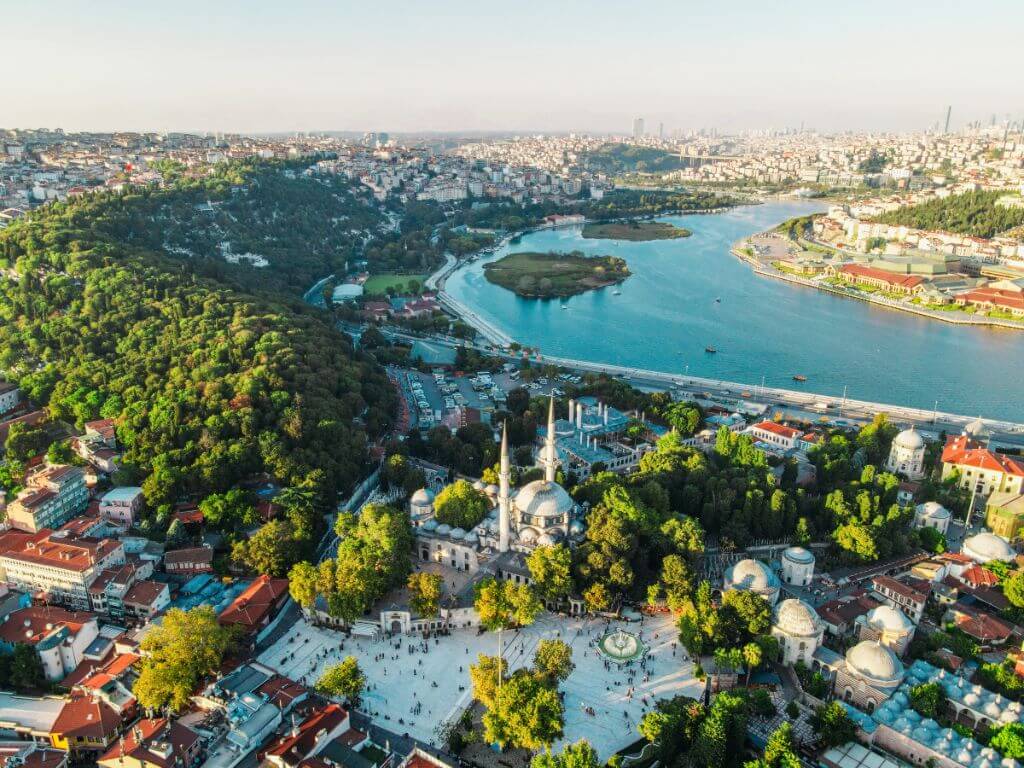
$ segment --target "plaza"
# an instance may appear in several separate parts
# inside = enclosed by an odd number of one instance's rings
[[[640,623],[589,618],[567,618],[544,613],[530,627],[503,633],[504,656],[511,670],[531,665],[537,644],[542,639],[561,639],[572,648],[575,669],[562,685],[565,708],[564,744],[586,737],[604,759],[638,738],[637,723],[656,700],[682,695],[699,698],[705,686],[693,677],[693,666],[678,643],[672,616],[645,617]],[[458,715],[472,702],[469,668],[479,654],[497,654],[497,633],[466,629],[428,640],[407,634],[386,639],[350,638],[334,630],[315,626],[303,619],[259,658],[259,662],[312,687],[325,669],[351,654],[357,658],[369,684],[360,707],[383,728],[436,745],[438,727]],[[644,670],[637,661],[626,667],[608,661],[596,648],[597,641],[620,628],[639,637],[648,649]]]

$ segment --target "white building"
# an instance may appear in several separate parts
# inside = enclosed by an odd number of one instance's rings
[[[781,559],[782,567],[782,579],[784,583],[797,586],[809,586],[813,578],[815,559],[813,553],[803,547],[793,546],[783,551]]]
[[[770,634],[777,639],[780,646],[782,664],[793,665],[800,661],[810,666],[814,654],[821,645],[825,630],[825,624],[815,611],[806,603],[797,599],[788,599],[781,602],[775,609]]]
[[[900,432],[893,440],[888,458],[885,467],[888,471],[901,474],[912,480],[922,479],[926,475],[925,464],[925,454],[926,448],[925,441],[912,426],[910,429]]]
[[[73,613],[58,607],[46,606],[34,606],[17,610],[5,617],[0,627],[0,644],[12,649],[15,644],[30,645],[39,657],[47,680],[60,681],[81,663],[89,646],[99,634],[97,616],[85,612]]]
[[[141,508],[144,493],[140,487],[125,486],[115,488],[106,493],[99,501],[99,512],[103,517],[128,526],[133,526],[137,514]]]
[[[951,518],[951,512],[936,501],[930,501],[917,505],[915,510],[914,525],[917,528],[929,527],[938,530],[941,534],[946,534]]]
[[[886,604],[873,609],[863,616],[857,617],[856,621],[859,627],[859,636],[861,640],[876,640],[900,655],[904,654],[912,639],[916,628],[913,622],[899,609]]]
[[[966,539],[963,544],[961,552],[979,564],[984,564],[991,561],[1011,562],[1016,558],[1016,553],[1006,540],[989,532],[982,532]]]
[[[796,448],[802,432],[797,429],[771,421],[763,421],[751,426],[747,431],[755,440],[786,451]]]

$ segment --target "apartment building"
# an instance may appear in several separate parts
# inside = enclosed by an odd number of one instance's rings
[[[17,385],[12,383],[0,380],[0,415],[4,414],[12,410],[19,405],[21,398],[21,392]]]
[[[26,487],[8,507],[7,516],[9,526],[33,533],[46,529],[58,528],[73,517],[85,511],[89,498],[84,471],[80,468],[67,465],[54,465],[45,468],[30,476],[26,482]]]
[[[32,594],[43,593],[51,603],[62,604],[78,610],[88,610],[91,606],[89,589],[103,571],[125,563],[124,546],[119,540],[77,537],[65,531],[54,532],[44,529],[0,555],[0,567],[6,572],[8,581],[19,590]]]

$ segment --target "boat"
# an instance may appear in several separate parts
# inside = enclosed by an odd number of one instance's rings
[[[569,308],[568,305],[563,304],[559,306],[562,310],[566,310]]]
[[[706,346],[705,348],[705,352],[710,354],[714,354],[718,351],[712,346]]]
[[[715,303],[721,303],[721,298],[716,296]]]
[[[799,374],[797,374],[792,376],[793,380],[799,382],[803,382],[807,381],[807,377],[803,375]]]
[[[619,290],[615,290],[612,295],[616,296],[621,295],[621,291]]]

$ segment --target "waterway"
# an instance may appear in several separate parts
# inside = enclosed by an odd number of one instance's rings
[[[533,232],[487,257],[457,270],[446,282],[447,292],[526,346],[538,346],[546,354],[747,383],[813,391],[852,398],[1024,422],[1024,332],[957,326],[757,276],[728,250],[735,241],[795,216],[823,209],[818,203],[792,201],[740,207],[721,214],[670,216],[659,219],[690,229],[694,235],[685,239],[641,242],[583,239],[580,227]],[[526,300],[485,280],[482,264],[513,251],[571,251],[624,257],[633,275],[622,284],[559,301]],[[792,381],[795,373],[808,377],[805,385]],[[716,355],[704,352],[706,345],[717,349]]]

